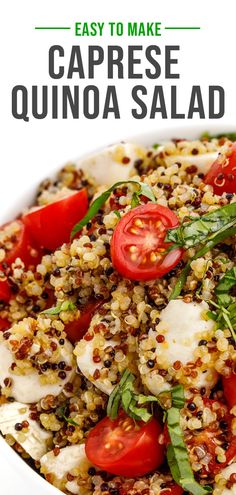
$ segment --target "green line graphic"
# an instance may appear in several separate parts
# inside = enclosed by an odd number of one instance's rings
[[[70,27],[35,27],[35,30],[69,30],[72,28]]]
[[[185,27],[177,26],[174,26],[170,27],[165,27],[165,30],[199,30],[202,28],[200,27],[194,26],[190,27],[192,26],[183,26]]]

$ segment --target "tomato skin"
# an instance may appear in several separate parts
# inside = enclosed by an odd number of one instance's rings
[[[228,378],[224,377],[222,379],[223,388],[225,397],[229,406],[231,408],[236,405],[236,374],[234,373],[232,373]]]
[[[206,428],[202,429],[195,435],[187,439],[186,444],[190,452],[197,446],[206,447],[206,451],[212,456],[208,464],[209,465],[203,465],[201,469],[201,473],[205,479],[206,476],[219,473],[223,469],[233,460],[236,455],[236,437],[232,431],[232,421],[234,417],[229,411],[226,405],[222,403],[218,400],[203,398],[204,406],[208,408],[212,411],[217,411],[217,420],[209,424]],[[226,435],[224,442],[227,442],[228,446],[225,451],[226,462],[218,463],[216,459],[217,455],[216,450],[223,441],[222,439],[222,435]],[[167,447],[170,442],[170,436],[169,436],[167,424],[165,424],[163,433],[164,435],[164,443]],[[217,422],[222,422],[227,424],[227,427],[224,426],[223,432],[216,429]],[[197,415],[198,411],[197,407],[193,415],[193,417]],[[216,403],[218,405],[217,410],[213,407]],[[192,403],[192,400],[187,401]]]
[[[81,310],[81,313],[79,318],[65,325],[65,331],[69,340],[73,343],[77,342],[77,341],[81,340],[86,333],[89,327],[92,318],[95,312],[105,301],[91,301],[84,306]]]
[[[168,488],[161,491],[161,495],[182,495],[183,491],[183,490],[179,485],[175,484],[174,484],[169,487]]]
[[[139,281],[156,279],[161,277],[177,265],[183,255],[183,249],[177,248],[168,253],[164,253],[171,244],[163,242],[168,229],[178,226],[178,220],[175,214],[169,208],[152,203],[149,203],[132,209],[120,219],[114,231],[111,243],[111,255],[113,265],[116,269],[123,277]],[[138,226],[138,222],[142,223],[141,227]]]
[[[132,477],[141,476],[150,472],[162,464],[164,457],[164,446],[158,443],[158,438],[162,431],[161,427],[157,420],[153,418],[147,423],[138,422],[139,430],[132,419],[122,412],[115,421],[107,417],[101,420],[89,434],[85,446],[86,455],[90,461],[101,469],[116,475],[128,477]],[[127,426],[127,422],[133,426],[129,431],[125,430]]]
[[[8,251],[4,260],[9,266],[14,262],[16,258],[20,258],[24,263],[27,269],[31,265],[36,266],[40,260],[42,255],[41,250],[35,249],[34,243],[33,243],[28,230],[20,218],[19,220],[13,222],[18,223],[20,227],[19,231],[16,235],[16,241],[12,249],[9,252]],[[10,222],[1,227],[3,229],[12,223]],[[33,250],[33,255],[31,254]]]
[[[67,197],[45,206],[37,208],[35,211],[30,212],[23,216],[23,221],[28,228],[33,238],[38,246],[53,251],[64,243],[69,242],[71,231],[75,224],[84,217],[88,208],[88,199],[86,189],[83,189],[72,194]]]
[[[226,405],[217,400],[205,398],[203,398],[204,406],[217,413],[217,420],[212,422],[205,428],[197,433],[197,435],[193,435],[192,438],[187,440],[187,448],[191,451],[198,446],[205,446],[207,452],[212,456],[207,466],[205,464],[201,469],[203,476],[208,475],[217,474],[223,469],[232,461],[236,454],[236,436],[233,435],[232,428],[232,421],[234,417],[230,413]],[[228,446],[225,451],[226,462],[221,463],[217,463],[217,458],[216,449],[225,441],[227,442]],[[221,421],[227,425],[227,427],[224,426],[222,431],[217,424],[220,425]],[[218,405],[217,409],[213,408],[216,403]],[[197,415],[197,409],[193,414],[193,415]],[[222,436],[224,436],[224,440],[222,440]]]
[[[3,332],[8,329],[9,329],[11,325],[9,321],[5,318],[0,318],[0,333],[1,331]]]
[[[28,230],[24,224],[21,220],[16,220],[20,228],[16,235],[15,234],[16,239],[13,248],[8,252],[6,254],[4,261],[9,266],[17,259],[15,258],[19,258],[24,262],[26,269],[30,266],[36,266],[40,260],[42,255],[41,250],[35,248],[30,237]],[[8,303],[11,297],[11,293],[10,286],[6,278],[3,280],[0,279],[0,300]],[[0,263],[0,270],[5,274],[5,269]],[[10,223],[4,225],[1,229],[4,230]]]
[[[8,303],[11,297],[11,292],[9,284],[7,280],[8,279],[1,280],[0,278],[0,301],[5,301],[3,302]],[[0,264],[0,271],[4,271],[1,266]]]
[[[214,193],[221,196],[224,192],[229,193],[236,193],[236,143],[231,146],[229,156],[224,155],[220,155],[217,159],[212,165],[205,178],[205,183],[213,186]]]
[[[44,292],[48,295],[46,296],[48,297],[44,298],[45,302],[44,310],[48,309],[56,305],[56,299],[55,292],[54,290],[50,288],[46,288]]]

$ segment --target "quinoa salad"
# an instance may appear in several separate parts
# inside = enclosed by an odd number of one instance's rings
[[[236,495],[236,155],[235,135],[205,136],[195,140],[176,139],[146,148],[132,143],[117,144],[88,157],[67,165],[52,179],[45,180],[39,187],[33,204],[0,228],[0,431],[5,440],[34,470],[67,495],[179,495],[184,494]]]

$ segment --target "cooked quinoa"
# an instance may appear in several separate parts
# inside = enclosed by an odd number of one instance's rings
[[[170,406],[170,390],[177,384],[183,385],[186,402],[180,413],[180,422],[191,466],[196,480],[203,486],[210,483],[216,495],[220,495],[236,484],[236,464],[229,476],[224,471],[228,464],[226,452],[231,441],[236,441],[236,406],[228,408],[221,381],[235,372],[236,346],[231,329],[225,320],[219,328],[209,316],[212,301],[216,303],[215,290],[220,280],[236,263],[235,235],[227,238],[199,257],[192,259],[198,250],[195,246],[185,249],[181,260],[161,277],[150,280],[139,281],[123,277],[115,268],[111,254],[111,240],[119,221],[131,210],[136,184],[125,182],[114,189],[109,198],[83,228],[80,235],[52,251],[48,249],[31,247],[28,264],[18,257],[7,262],[20,232],[20,217],[0,229],[0,282],[8,282],[10,290],[9,301],[0,300],[0,403],[0,429],[6,440],[15,450],[51,483],[67,494],[155,495],[171,493],[174,482],[166,462],[156,470],[137,478],[117,476],[100,469],[86,459],[83,448],[89,433],[106,415],[109,395],[119,383],[123,372],[128,369],[135,377],[138,392],[145,395],[161,393],[161,400],[168,410]],[[177,217],[180,224],[236,202],[236,194],[224,192],[220,195],[214,194],[214,187],[204,182],[206,172],[219,153],[224,156],[233,143],[226,137],[220,138],[203,138],[195,141],[175,140],[151,148],[133,147],[129,157],[125,145],[117,145],[109,155],[122,167],[122,178],[126,166],[133,181],[140,181],[150,187],[157,204],[169,208]],[[45,207],[86,188],[89,204],[110,186],[109,182],[103,185],[87,172],[81,160],[80,166],[68,164],[52,179],[45,180],[38,189],[33,207]],[[79,324],[86,308],[92,302],[95,308],[88,329],[77,339],[68,335],[68,325]],[[176,308],[180,301],[183,320],[176,321],[174,338],[166,328],[166,318],[172,319],[168,312],[172,302]],[[212,456],[204,439],[204,430],[210,431],[217,443],[216,459],[219,469],[215,475],[211,470]],[[183,270],[190,259],[191,264],[183,289],[177,299],[178,303],[169,300]],[[28,445],[28,437],[33,433],[40,443],[43,454],[33,454]],[[71,448],[69,456],[76,461],[66,467],[66,448]],[[5,418],[14,403],[15,408],[7,427]],[[203,320],[199,331],[195,333],[195,317]],[[186,307],[193,308],[193,317],[184,317]],[[54,470],[54,459],[65,467],[60,475],[61,467]],[[151,201],[141,194],[139,201],[144,205]],[[185,354],[178,354],[178,345],[187,347]],[[178,340],[185,324],[186,332],[183,342]],[[153,405],[154,416],[159,414],[159,406]],[[49,312],[52,307],[59,310]],[[196,438],[202,439],[197,445]],[[46,438],[41,438],[41,430]]]

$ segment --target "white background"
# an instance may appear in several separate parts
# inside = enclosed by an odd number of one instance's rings
[[[92,0],[81,1],[65,0],[14,0],[2,3],[1,12],[1,89],[0,93],[1,125],[1,168],[0,191],[0,217],[4,218],[12,203],[34,183],[68,160],[102,146],[130,136],[151,130],[186,124],[194,126],[199,119],[192,121],[163,121],[156,119],[134,120],[130,114],[131,102],[130,91],[133,84],[146,84],[150,92],[154,84],[163,84],[163,78],[156,81],[116,81],[120,104],[121,120],[108,119],[87,120],[82,117],[78,120],[53,120],[49,118],[42,120],[30,119],[29,123],[14,119],[11,114],[11,90],[14,85],[21,84],[29,88],[33,85],[57,84],[57,81],[50,80],[48,73],[48,48],[54,44],[62,44],[69,55],[71,44],[80,44],[85,49],[88,44],[121,44],[124,48],[128,44],[159,44],[163,51],[164,44],[180,45],[179,62],[178,66],[181,76],[180,80],[171,81],[179,86],[178,102],[180,112],[187,112],[191,86],[195,84],[201,84],[206,103],[206,88],[210,85],[221,85],[225,88],[226,98],[226,111],[222,123],[235,123],[236,103],[235,74],[235,1],[197,0],[149,0],[142,2],[135,0],[118,1]],[[165,26],[190,25],[201,26],[201,31],[165,31],[160,38],[147,38],[109,37],[108,30],[102,38],[84,37],[74,37],[74,31],[35,31],[33,26],[58,25],[73,26],[75,21],[123,21],[161,21]],[[22,479],[21,472],[14,469],[8,458],[3,459],[0,452],[0,478],[4,495],[38,494],[37,488],[33,489],[26,479]],[[105,70],[101,68],[94,83],[101,87],[101,102],[104,97],[104,89],[107,83]],[[59,83],[79,85],[93,84],[93,81],[80,82],[75,76],[72,81],[63,80]],[[171,83],[166,83],[166,95]],[[206,119],[206,130],[209,124]]]

